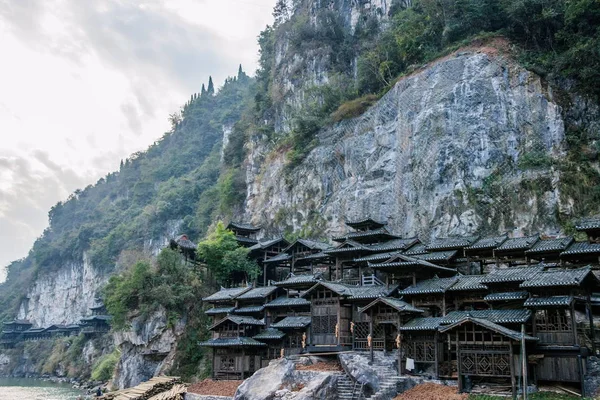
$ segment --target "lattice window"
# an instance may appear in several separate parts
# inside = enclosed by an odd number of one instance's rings
[[[403,353],[405,358],[411,358],[418,362],[435,362],[435,343],[432,341],[408,341],[402,343],[402,347]]]
[[[461,352],[460,356],[461,370],[461,374],[464,375],[487,376],[500,376],[498,377],[510,376],[510,353],[480,352],[473,351],[465,352]]]
[[[335,333],[335,327],[337,323],[337,315],[332,315],[316,316],[312,315],[312,332],[315,334],[330,334]]]
[[[222,371],[234,372],[235,370],[235,357],[227,356],[223,356],[220,361],[219,370]]]
[[[571,322],[571,318],[565,309],[557,309],[555,310],[538,310],[535,315],[536,330],[540,332],[567,332],[572,330]]]

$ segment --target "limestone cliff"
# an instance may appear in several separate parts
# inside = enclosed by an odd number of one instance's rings
[[[337,234],[344,230],[344,219],[358,219],[368,216],[388,221],[392,230],[404,236],[436,236],[503,231],[513,231],[518,234],[535,231],[554,233],[561,229],[556,215],[571,212],[572,199],[561,192],[561,174],[556,166],[565,154],[565,114],[559,105],[553,90],[538,75],[526,70],[490,47],[461,51],[444,58],[399,81],[380,101],[361,117],[340,123],[320,132],[318,145],[297,168],[287,172],[285,154],[272,151],[267,144],[259,140],[250,144],[247,172],[248,193],[245,220],[277,230],[286,228],[296,230],[310,226],[324,226],[326,235]],[[596,111],[587,109],[588,116]]]

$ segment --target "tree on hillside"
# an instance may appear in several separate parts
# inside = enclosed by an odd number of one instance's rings
[[[201,95],[201,97],[204,97],[206,94],[207,93],[206,88],[204,84],[202,84]]]
[[[208,95],[214,95],[215,91],[214,84],[212,78],[212,76],[210,76],[209,79],[208,87],[207,91]]]
[[[218,285],[225,285],[231,281],[232,274],[236,272],[243,273],[248,281],[255,279],[259,273],[258,265],[247,257],[249,252],[247,248],[240,247],[233,233],[227,230],[222,222],[219,221],[214,232],[209,235],[207,239],[198,244],[198,257],[206,263],[208,269],[212,274]]]

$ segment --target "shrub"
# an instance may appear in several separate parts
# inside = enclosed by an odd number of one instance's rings
[[[339,122],[343,120],[355,118],[361,115],[366,111],[378,101],[380,97],[376,95],[367,95],[344,103],[333,113],[332,113],[331,117],[334,122]]]
[[[93,368],[91,376],[92,380],[105,382],[111,379],[113,375],[115,368],[120,357],[120,352],[116,349],[111,353],[105,355],[98,359]]]

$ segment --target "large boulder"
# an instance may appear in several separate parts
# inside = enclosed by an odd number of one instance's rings
[[[337,400],[337,389],[336,385],[339,374],[335,372],[301,371],[296,370],[295,363],[287,359],[273,360],[267,367],[258,371],[251,377],[242,383],[234,396],[234,400],[273,400],[277,399],[292,400],[310,400],[314,399],[327,400]]]

